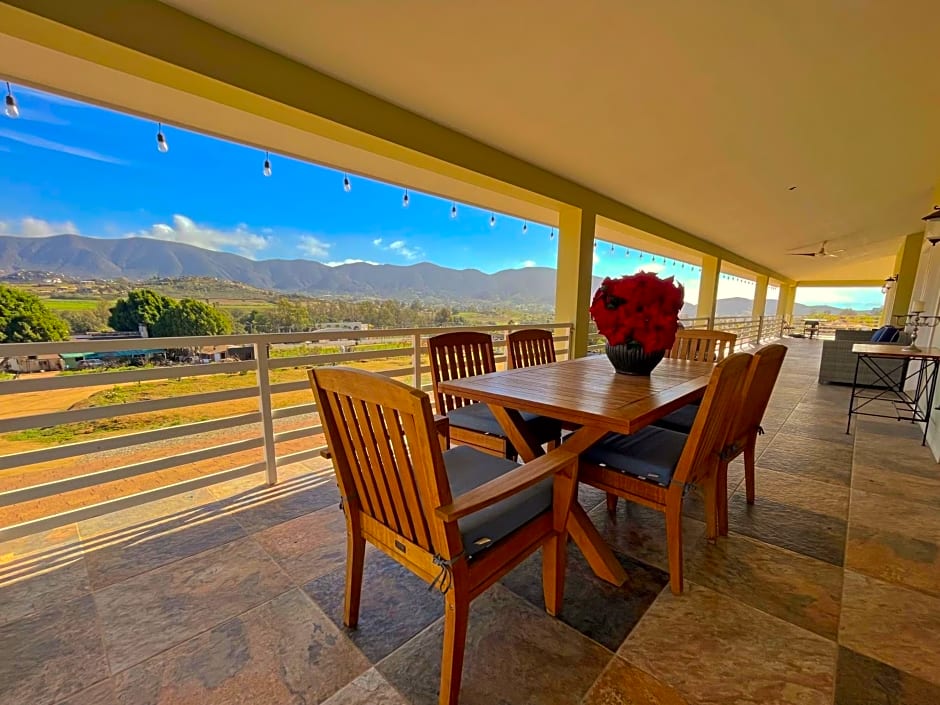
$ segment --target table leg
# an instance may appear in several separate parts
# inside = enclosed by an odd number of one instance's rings
[[[570,512],[568,523],[568,530],[572,538],[597,576],[604,580],[617,586],[622,585],[626,580],[626,573],[607,544],[575,497]],[[489,404],[491,410],[522,459],[527,463],[543,454],[543,450],[531,435],[521,416],[517,411]],[[563,448],[579,455],[606,434],[606,430],[585,426],[570,434],[562,443]]]
[[[568,530],[574,542],[578,546],[591,568],[598,577],[618,587],[626,581],[627,575],[614,554],[590,519],[588,515],[575,498],[569,515]]]

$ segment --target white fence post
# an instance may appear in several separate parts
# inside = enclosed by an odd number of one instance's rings
[[[256,342],[254,346],[257,365],[257,381],[259,389],[259,406],[261,414],[261,418],[267,481],[270,486],[277,482],[277,467],[273,420],[271,389],[269,373],[269,344],[264,342]]]
[[[422,388],[421,339],[421,334],[417,333],[413,337],[413,362],[414,388],[421,390]]]

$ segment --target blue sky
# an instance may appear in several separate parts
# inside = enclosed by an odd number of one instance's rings
[[[342,172],[271,154],[273,176],[262,176],[264,154],[255,149],[165,125],[169,153],[157,152],[155,123],[14,85],[21,113],[19,120],[0,117],[0,234],[34,236],[72,232],[95,237],[149,236],[258,258],[306,258],[333,264],[355,260],[406,265],[425,260],[453,268],[475,268],[490,272],[511,268],[556,265],[557,243],[547,226],[531,222],[524,233],[522,220],[496,213],[496,227],[489,226],[490,212],[457,203],[457,218],[450,218],[451,202],[411,191],[409,207],[402,207],[402,189],[351,175],[352,191],[344,192]],[[594,272],[601,276],[627,274],[642,268],[674,275],[686,284],[688,300],[695,301],[698,269],[638,252],[597,242]],[[855,301],[880,306],[881,297],[864,290],[799,292],[798,300],[810,303]],[[721,283],[719,297],[752,296],[753,284],[728,278]]]

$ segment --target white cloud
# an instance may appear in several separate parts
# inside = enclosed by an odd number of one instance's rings
[[[217,251],[232,251],[247,257],[252,257],[270,245],[271,239],[250,231],[246,226],[240,225],[232,230],[222,230],[199,225],[186,216],[175,214],[171,224],[160,223],[152,225],[149,230],[127,233],[127,237],[137,236],[182,243]]]
[[[306,255],[315,258],[323,258],[328,256],[331,245],[316,237],[311,235],[304,235],[299,238],[301,240],[297,247]]]
[[[82,158],[114,164],[125,164],[126,162],[117,158],[90,150],[44,139],[36,136],[0,128],[0,137],[38,148],[63,153]]]
[[[379,263],[374,261],[359,259],[348,258],[341,261],[334,261],[324,262],[324,264],[331,267],[335,267],[343,265],[350,264],[363,263],[371,265],[378,265]]]
[[[653,273],[660,273],[665,269],[665,265],[660,263],[649,263],[643,264],[641,263],[635,268],[634,273],[644,272]]]
[[[377,246],[381,246],[383,241],[383,239],[381,238],[377,238],[373,240],[373,245]]]
[[[25,217],[18,221],[0,221],[0,235],[35,238],[61,234],[78,234],[79,230],[71,221],[57,222],[52,222],[32,217]]]
[[[520,267],[525,268],[529,268],[538,266],[534,260],[528,259],[530,260],[524,260],[524,261],[520,263]]]
[[[416,259],[424,254],[420,247],[408,247],[406,241],[402,240],[396,240],[389,244],[388,249],[396,253],[409,260],[413,260]]]

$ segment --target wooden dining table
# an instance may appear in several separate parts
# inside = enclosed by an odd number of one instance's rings
[[[702,397],[714,364],[665,358],[648,377],[617,374],[605,356],[592,355],[585,357],[543,365],[501,371],[442,382],[441,389],[444,393],[487,404],[524,462],[528,462],[546,452],[529,432],[520,412],[530,412],[556,419],[577,428],[563,439],[564,449],[580,454],[609,432],[631,434],[677,409]],[[572,506],[568,526],[569,532],[595,573],[602,579],[619,586],[626,580],[626,573],[578,501]]]

